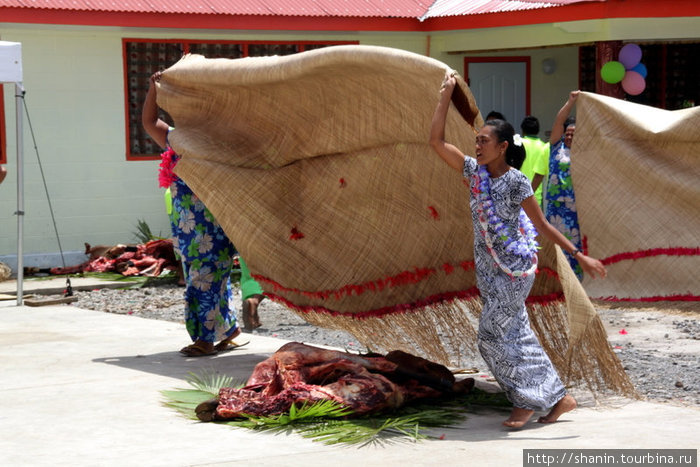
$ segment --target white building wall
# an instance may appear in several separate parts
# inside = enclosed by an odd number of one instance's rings
[[[122,38],[291,41],[300,40],[356,41],[362,44],[389,46],[431,56],[464,73],[464,56],[497,55],[529,55],[531,59],[531,113],[540,119],[543,138],[569,91],[578,87],[578,45],[601,40],[698,40],[700,28],[700,18],[668,18],[664,19],[630,19],[582,21],[502,28],[407,33],[385,32],[342,32],[334,33],[288,32],[206,31],[0,24],[0,39],[22,43],[26,101],[41,157],[63,250],[68,253],[67,265],[82,261],[83,244],[133,243],[137,220],[144,219],[156,234],[169,235],[169,224],[164,210],[163,191],[157,185],[157,161],[126,161],[124,76],[122,58]],[[25,266],[59,266],[57,245],[28,125],[25,119],[25,230],[24,238]],[[4,85],[9,177],[0,185],[0,261],[15,265],[17,246],[15,132],[14,85]],[[541,61],[551,57],[557,64],[557,70],[549,76],[542,72]]]
[[[135,242],[136,221],[145,220],[156,235],[169,236],[170,229],[164,206],[163,191],[157,184],[158,161],[126,161],[125,108],[122,38],[137,38],[294,41],[299,40],[359,41],[365,44],[394,46],[419,53],[425,53],[425,40],[423,34],[337,34],[185,31],[0,24],[0,39],[22,43],[25,98],[56,220],[57,228],[67,265],[78,264],[84,260],[84,243],[109,245]],[[24,266],[51,267],[61,265],[58,245],[28,123],[25,117],[24,130],[25,213],[24,220]],[[4,85],[5,115],[7,135],[8,177],[0,186],[0,260],[15,269],[17,249],[17,201],[14,85]]]
[[[162,194],[156,183],[157,161],[127,162],[125,155],[125,124],[121,35],[116,31],[58,28],[43,29],[39,27],[14,29],[1,27],[1,39],[22,43],[25,101],[41,161],[62,247],[68,255],[67,265],[75,264],[83,259],[70,252],[83,252],[83,243],[108,244],[135,242],[133,232],[138,219],[145,219],[155,232],[167,235],[169,230]],[[43,267],[61,265],[54,253],[59,251],[28,120],[24,119],[24,165],[25,195],[24,239],[25,265]],[[8,177],[0,187],[0,260],[16,265],[17,238],[16,223],[16,159],[14,86],[5,84],[5,116],[7,133]]]

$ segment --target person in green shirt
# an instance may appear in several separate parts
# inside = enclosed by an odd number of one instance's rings
[[[541,207],[542,203],[542,182],[546,177],[548,173],[549,153],[549,144],[539,139],[538,135],[540,128],[539,120],[533,116],[526,116],[521,123],[522,141],[526,151],[526,158],[520,170],[531,181],[536,200]]]

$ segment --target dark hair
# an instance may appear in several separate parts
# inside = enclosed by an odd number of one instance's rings
[[[496,120],[496,119],[500,120],[507,121],[504,115],[498,111],[492,110],[487,115],[485,121],[492,120]]]
[[[515,169],[520,169],[526,157],[526,152],[522,142],[518,147],[514,143],[514,136],[515,132],[513,127],[509,122],[499,119],[486,120],[484,126],[491,126],[499,142],[507,141],[508,145],[505,156],[506,163]]]
[[[521,130],[524,136],[535,136],[539,134],[540,128],[539,120],[535,117],[530,115],[525,117],[521,123]]]
[[[572,116],[566,119],[563,125],[564,127],[564,132],[566,132],[566,129],[571,125],[575,125],[576,123],[576,118]]]

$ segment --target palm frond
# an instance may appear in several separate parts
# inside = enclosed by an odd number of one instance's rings
[[[287,413],[267,416],[243,415],[240,419],[222,422],[233,427],[276,432],[296,432],[302,436],[328,445],[341,444],[362,446],[399,440],[421,440],[431,437],[424,432],[426,428],[447,428],[456,426],[467,418],[467,413],[478,407],[501,408],[510,408],[511,404],[502,393],[489,393],[476,388],[469,394],[448,399],[424,401],[403,407],[391,413],[373,414],[355,418],[348,418],[353,411],[331,400],[314,403],[305,403],[298,407],[293,405]],[[195,389],[181,389],[161,392],[168,400],[165,405],[179,411],[190,418],[194,418],[194,408],[200,403],[218,395],[220,387],[233,387],[233,378],[213,372],[200,375],[190,373],[187,382]]]
[[[209,372],[204,372],[200,375],[190,372],[185,381],[197,390],[210,394],[209,398],[217,396],[221,387],[242,387],[243,383],[234,384],[234,380],[231,376],[224,375],[214,371]]]
[[[136,239],[140,243],[146,243],[152,240],[162,239],[163,237],[160,236],[160,232],[158,236],[153,234],[150,227],[147,222],[143,219],[138,219],[136,226],[136,231],[132,233]]]

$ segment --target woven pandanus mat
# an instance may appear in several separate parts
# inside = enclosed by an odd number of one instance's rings
[[[176,121],[169,142],[182,158],[175,170],[205,203],[228,234],[268,296],[284,304],[313,324],[349,331],[368,348],[378,351],[401,349],[453,366],[476,354],[475,329],[480,307],[473,264],[473,236],[468,203],[468,189],[460,174],[449,168],[428,145],[430,123],[447,66],[436,60],[400,50],[368,46],[337,46],[281,57],[262,57],[233,60],[187,56],[162,74],[157,101]],[[539,315],[534,328],[562,374],[572,375],[569,381],[630,393],[634,391],[608,345],[600,322],[575,277],[566,298],[561,274],[573,276],[568,266],[560,268],[554,246],[544,243],[538,276],[529,301],[530,312]],[[484,123],[467,86],[460,77],[446,127],[447,138],[467,153],[473,154],[476,128]],[[578,293],[585,304],[566,307]]]
[[[700,107],[669,111],[590,93],[582,93],[577,102],[577,125],[572,150],[572,173],[581,232],[590,254],[603,260],[610,273],[605,281],[585,280],[584,285],[590,296],[612,302],[695,301],[700,311],[700,281],[697,276],[700,269]]]

